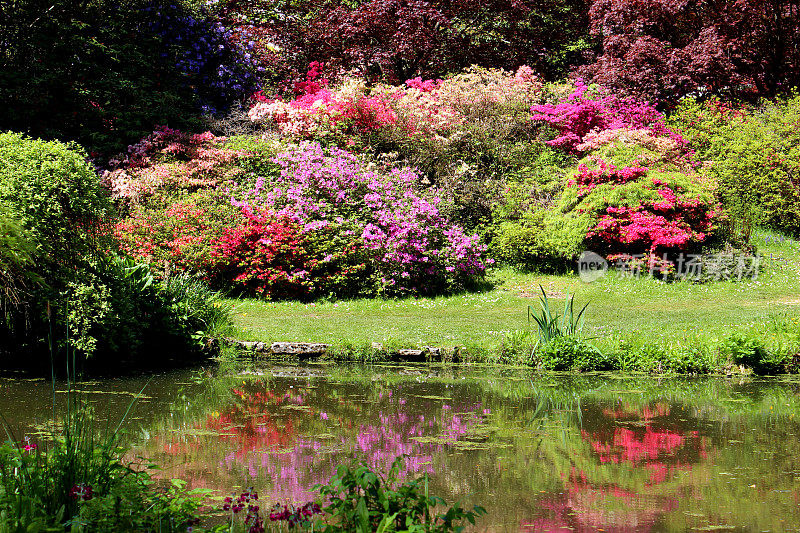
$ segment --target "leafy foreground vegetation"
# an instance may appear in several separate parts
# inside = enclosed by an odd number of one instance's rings
[[[364,465],[340,466],[329,484],[318,486],[321,503],[311,502],[301,505],[279,505],[262,510],[257,493],[251,490],[225,499],[223,505],[209,506],[211,491],[207,489],[187,489],[184,481],[175,478],[167,484],[156,482],[147,471],[156,465],[126,463],[124,450],[117,446],[117,437],[109,436],[96,440],[88,430],[87,419],[77,414],[70,419],[69,428],[43,451],[31,441],[9,442],[0,447],[0,529],[5,533],[52,531],[87,532],[247,532],[284,531],[284,526],[296,531],[351,532],[379,532],[398,531],[443,533],[463,530],[462,522],[474,523],[486,511],[478,505],[468,511],[457,505],[437,514],[435,507],[447,505],[443,499],[428,495],[426,477],[401,483],[396,479],[403,461],[398,457],[386,479]],[[226,523],[204,527],[210,521],[218,521],[220,510],[228,515]]]
[[[144,389],[140,390],[115,428],[108,424],[101,430],[95,427],[96,417],[89,402],[74,389],[76,382],[67,382],[66,403],[58,411],[53,380],[53,418],[45,430],[18,440],[4,420],[4,428],[9,440],[0,446],[0,533],[75,532],[236,532],[261,533],[285,528],[336,533],[405,531],[423,533],[445,533],[463,530],[459,524],[465,521],[472,523],[486,511],[478,505],[467,511],[457,504],[449,508],[443,499],[428,494],[428,475],[416,480],[399,480],[404,458],[397,456],[385,477],[363,464],[341,465],[327,484],[318,485],[319,499],[301,505],[277,504],[269,510],[262,508],[257,493],[251,489],[233,497],[219,498],[209,489],[187,489],[185,480],[160,480],[152,474],[159,468],[140,457],[134,457],[122,444],[125,439],[123,428],[132,408]]]
[[[799,266],[797,260],[800,243],[773,233],[759,231],[754,238],[763,256],[763,270],[756,279],[739,282],[722,281],[699,284],[684,282],[664,283],[652,278],[631,279],[609,274],[594,283],[583,283],[574,275],[548,275],[524,274],[506,268],[493,273],[495,287],[493,291],[434,298],[303,303],[291,302],[235,301],[234,319],[240,336],[254,340],[331,342],[334,355],[347,359],[379,360],[386,358],[389,350],[430,346],[451,349],[459,346],[462,357],[467,361],[527,364],[553,369],[555,358],[543,354],[579,349],[589,354],[597,350],[604,355],[588,367],[580,364],[556,365],[558,369],[595,370],[611,368],[627,371],[707,373],[712,372],[739,372],[740,363],[761,372],[796,371],[796,355],[800,349],[800,325],[795,306],[800,305]],[[540,284],[548,294],[553,314],[560,313],[567,293],[575,297],[575,314],[587,302],[581,334],[572,341],[559,340],[534,351],[538,339],[536,323],[527,323],[526,310],[530,304],[536,311]],[[384,350],[374,350],[372,343],[382,343]]]

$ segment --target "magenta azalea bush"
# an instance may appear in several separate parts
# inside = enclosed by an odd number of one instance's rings
[[[546,123],[558,132],[558,137],[547,141],[548,145],[570,152],[578,153],[582,151],[580,146],[591,134],[622,129],[645,130],[657,136],[667,137],[682,145],[687,144],[680,135],[666,127],[664,117],[653,104],[636,100],[630,97],[625,98],[608,92],[602,88],[593,91],[579,78],[575,83],[575,90],[556,104],[533,105],[531,109],[532,119]]]
[[[413,171],[406,168],[379,169],[349,152],[335,148],[326,150],[317,142],[307,142],[276,156],[274,161],[281,171],[273,176],[258,177],[251,188],[241,191],[233,200],[234,205],[246,210],[271,211],[277,219],[293,221],[305,235],[324,231],[329,241],[338,235],[346,241],[357,241],[369,253],[370,282],[375,293],[384,295],[431,294],[462,289],[472,284],[483,275],[487,262],[482,256],[485,250],[477,235],[468,235],[459,227],[453,225],[441,215],[437,206],[441,201],[434,190],[424,195],[414,188],[421,178]]]

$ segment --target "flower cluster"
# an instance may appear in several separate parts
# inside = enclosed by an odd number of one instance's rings
[[[264,71],[260,66],[253,70],[251,61],[254,43],[247,42],[236,43],[232,32],[218,22],[214,22],[204,17],[197,17],[184,11],[177,4],[144,7],[143,11],[150,15],[149,31],[158,36],[162,43],[161,59],[171,62],[195,94],[198,104],[203,112],[212,114],[226,110],[232,102],[251,92],[257,84],[257,73]]]
[[[167,205],[166,209],[148,209],[141,207],[135,207],[128,216],[116,224],[114,232],[119,244],[120,250],[133,257],[150,264],[153,272],[165,276],[169,270],[190,272],[210,281],[217,276],[217,260],[214,251],[229,225],[233,224],[233,211],[223,204],[215,205],[203,205],[195,201],[176,201]]]
[[[486,247],[479,244],[477,235],[467,235],[443,217],[437,207],[441,200],[434,193],[423,197],[414,188],[420,177],[409,169],[392,168],[385,172],[380,172],[364,164],[357,156],[339,149],[326,150],[317,143],[302,143],[299,148],[278,155],[274,161],[281,169],[280,176],[270,182],[260,177],[253,188],[233,199],[233,204],[253,213],[268,212],[278,220],[292,222],[308,240],[322,233],[328,243],[340,243],[337,249],[329,250],[328,262],[343,248],[355,246],[365,251],[369,258],[370,275],[381,292],[391,294],[421,294],[438,292],[463,286],[485,271],[485,263],[481,256]]]
[[[579,173],[575,175],[573,180],[568,182],[568,186],[577,185],[579,197],[585,196],[601,183],[622,184],[643,177],[649,170],[643,167],[628,167],[618,168],[612,164],[607,164],[604,160],[599,160],[599,169],[591,169],[584,164],[580,164],[578,168]]]
[[[643,252],[651,254],[679,251],[686,251],[693,246],[702,244],[716,227],[718,215],[713,200],[690,195],[681,185],[656,176],[648,178],[648,168],[630,167],[617,168],[600,160],[600,168],[594,170],[582,165],[569,186],[577,186],[580,205],[594,212],[598,217],[586,235],[587,244],[612,254],[632,252]],[[628,188],[613,202],[609,200],[621,186]],[[629,204],[637,196],[642,199]]]
[[[686,144],[682,137],[665,126],[663,116],[652,104],[631,98],[624,98],[601,90],[597,93],[592,92],[580,79],[576,81],[574,92],[556,104],[542,104],[532,106],[533,120],[545,122],[559,132],[559,136],[547,142],[551,146],[570,152],[581,152],[581,147],[586,148],[592,146],[585,144],[591,141],[590,134],[596,134],[605,130],[632,129],[645,129],[654,135],[667,137],[682,145]]]
[[[236,227],[226,230],[214,252],[224,266],[228,278],[250,292],[273,298],[300,298],[308,296],[313,288],[313,281],[309,275],[307,253],[299,227],[290,220],[275,218],[269,212],[257,211],[250,208],[243,209],[244,221]]]
[[[329,88],[326,80],[317,81],[318,71],[313,63],[305,81],[294,84],[296,98],[289,102],[259,99],[248,113],[253,122],[269,122],[275,124],[280,133],[305,138],[323,137],[335,131],[349,131],[353,133],[367,133],[381,129],[397,129],[400,136],[447,136],[461,125],[474,108],[476,98],[498,105],[522,99],[530,106],[532,95],[541,93],[542,86],[529,67],[523,66],[514,75],[501,71],[474,68],[465,74],[444,80],[425,80],[418,78],[410,79],[402,86],[378,85],[370,89],[363,83],[348,78],[335,88]]]
[[[260,515],[260,506],[256,503],[258,500],[258,494],[252,488],[242,493],[237,497],[235,495],[225,498],[222,510],[231,512],[231,522],[237,514],[246,510],[246,514],[244,518],[244,523],[248,533],[264,533],[265,529],[263,523],[263,519]]]
[[[74,485],[70,490],[69,494],[71,498],[77,501],[90,501],[93,497],[93,489],[91,485],[83,483],[79,483]]]
[[[234,177],[240,170],[234,164],[243,154],[239,151],[222,148],[226,138],[215,136],[209,132],[198,134],[190,134],[166,127],[159,127],[154,132],[137,143],[129,146],[126,152],[109,161],[109,169],[103,173],[103,181],[111,188],[113,199],[123,199],[133,204],[167,186],[192,190],[213,187]]]
[[[322,510],[319,504],[312,502],[307,503],[298,507],[283,505],[276,503],[269,516],[270,521],[286,521],[289,527],[292,528],[297,525],[307,525],[312,519],[314,515],[322,514]]]

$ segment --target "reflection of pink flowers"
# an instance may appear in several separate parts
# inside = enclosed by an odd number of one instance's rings
[[[610,444],[593,440],[591,444],[594,451],[599,454],[601,463],[611,462],[615,463],[624,462],[639,462],[658,459],[659,455],[672,453],[684,444],[684,436],[667,430],[661,431],[653,431],[650,427],[646,428],[644,435],[640,437],[633,431],[623,427],[615,428],[613,440]]]

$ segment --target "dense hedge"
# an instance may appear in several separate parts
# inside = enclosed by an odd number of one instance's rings
[[[6,366],[49,368],[52,355],[60,359],[74,353],[94,366],[116,366],[126,361],[139,365],[155,361],[174,349],[176,356],[188,356],[198,351],[196,334],[225,322],[224,308],[214,307],[216,297],[194,281],[178,276],[164,282],[157,282],[146,267],[113,254],[114,241],[107,228],[111,207],[108,193],[83,153],[68,145],[53,141],[34,140],[15,133],[0,134],[0,219],[4,246],[0,255],[0,271],[4,281],[0,325],[0,353]],[[12,355],[25,352],[29,357],[15,360]]]

